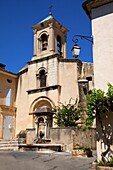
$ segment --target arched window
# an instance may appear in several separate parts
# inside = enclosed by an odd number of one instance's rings
[[[61,49],[61,38],[58,34],[57,39],[57,48],[58,54],[62,55],[60,54],[62,54]]]
[[[12,104],[12,89],[11,88],[7,88],[6,91],[6,96],[5,105],[7,106],[11,106]]]
[[[45,70],[40,70],[39,75],[40,83],[40,87],[45,87],[46,85],[46,75]]]
[[[42,51],[47,50],[48,44],[48,37],[45,33],[41,35],[41,45],[42,47],[41,46]]]

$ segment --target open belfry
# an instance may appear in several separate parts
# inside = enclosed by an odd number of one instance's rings
[[[69,58],[66,55],[66,38],[68,30],[62,25],[52,16],[52,12],[50,10],[49,16],[32,27],[34,34],[34,53],[30,61],[28,61],[24,67],[17,74],[7,71],[4,64],[0,64],[0,81],[3,83],[0,83],[0,139],[15,139],[18,133],[22,130],[31,129],[35,129],[35,135],[38,136],[41,134],[43,134],[45,138],[49,138],[49,129],[56,126],[54,123],[54,115],[53,108],[61,103],[68,103],[71,98],[75,100],[79,98],[84,108],[85,106],[85,100],[87,91],[92,88],[93,84],[93,63],[88,63],[82,62],[76,58]]]

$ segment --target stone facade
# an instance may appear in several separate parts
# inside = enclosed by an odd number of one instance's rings
[[[34,36],[34,54],[31,60],[27,63],[25,67],[21,69],[16,77],[18,81],[13,88],[15,91],[15,104],[16,108],[15,113],[16,117],[15,136],[22,130],[31,129],[35,129],[36,136],[44,136],[44,138],[49,138],[49,131],[50,127],[55,127],[53,118],[53,114],[54,114],[52,110],[54,106],[58,106],[60,102],[61,103],[68,103],[71,98],[75,99],[80,98],[85,104],[85,98],[86,94],[93,86],[93,65],[90,63],[84,63],[77,59],[70,59],[66,58],[66,38],[68,30],[52,17],[50,14],[48,17],[39,23],[33,26]],[[80,91],[82,91],[82,95],[80,95]],[[0,98],[1,103],[2,98]]]

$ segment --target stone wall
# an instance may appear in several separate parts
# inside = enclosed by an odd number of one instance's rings
[[[96,148],[96,129],[92,128],[90,129],[84,129],[86,130],[82,129],[74,129],[75,135],[74,133],[73,140],[73,147],[76,147],[78,145],[82,146],[86,146],[90,148],[95,150]]]
[[[81,146],[85,146],[90,147],[90,148],[95,150],[96,148],[96,130],[92,128],[90,129],[86,129],[84,130],[80,128],[51,128],[50,131],[50,138],[52,143],[60,144],[64,144],[63,145],[64,150],[71,150],[69,151],[74,150],[72,149],[78,145]]]

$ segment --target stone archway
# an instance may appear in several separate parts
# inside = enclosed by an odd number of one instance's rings
[[[38,108],[37,109],[34,113],[34,117],[36,126],[37,136],[39,138],[43,138],[45,139],[49,138],[49,130],[51,126],[52,128],[53,117],[53,113],[52,109],[51,109],[46,106],[42,106]],[[42,136],[44,137],[41,137]]]
[[[52,109],[54,106],[53,102],[48,98],[46,97],[41,97],[37,99],[32,103],[31,107],[31,111],[33,115],[34,122],[34,126],[36,129],[36,134],[38,138],[40,138],[42,134],[43,138],[44,139],[48,139],[49,137],[49,130],[51,126],[52,128],[53,120],[53,113]]]

